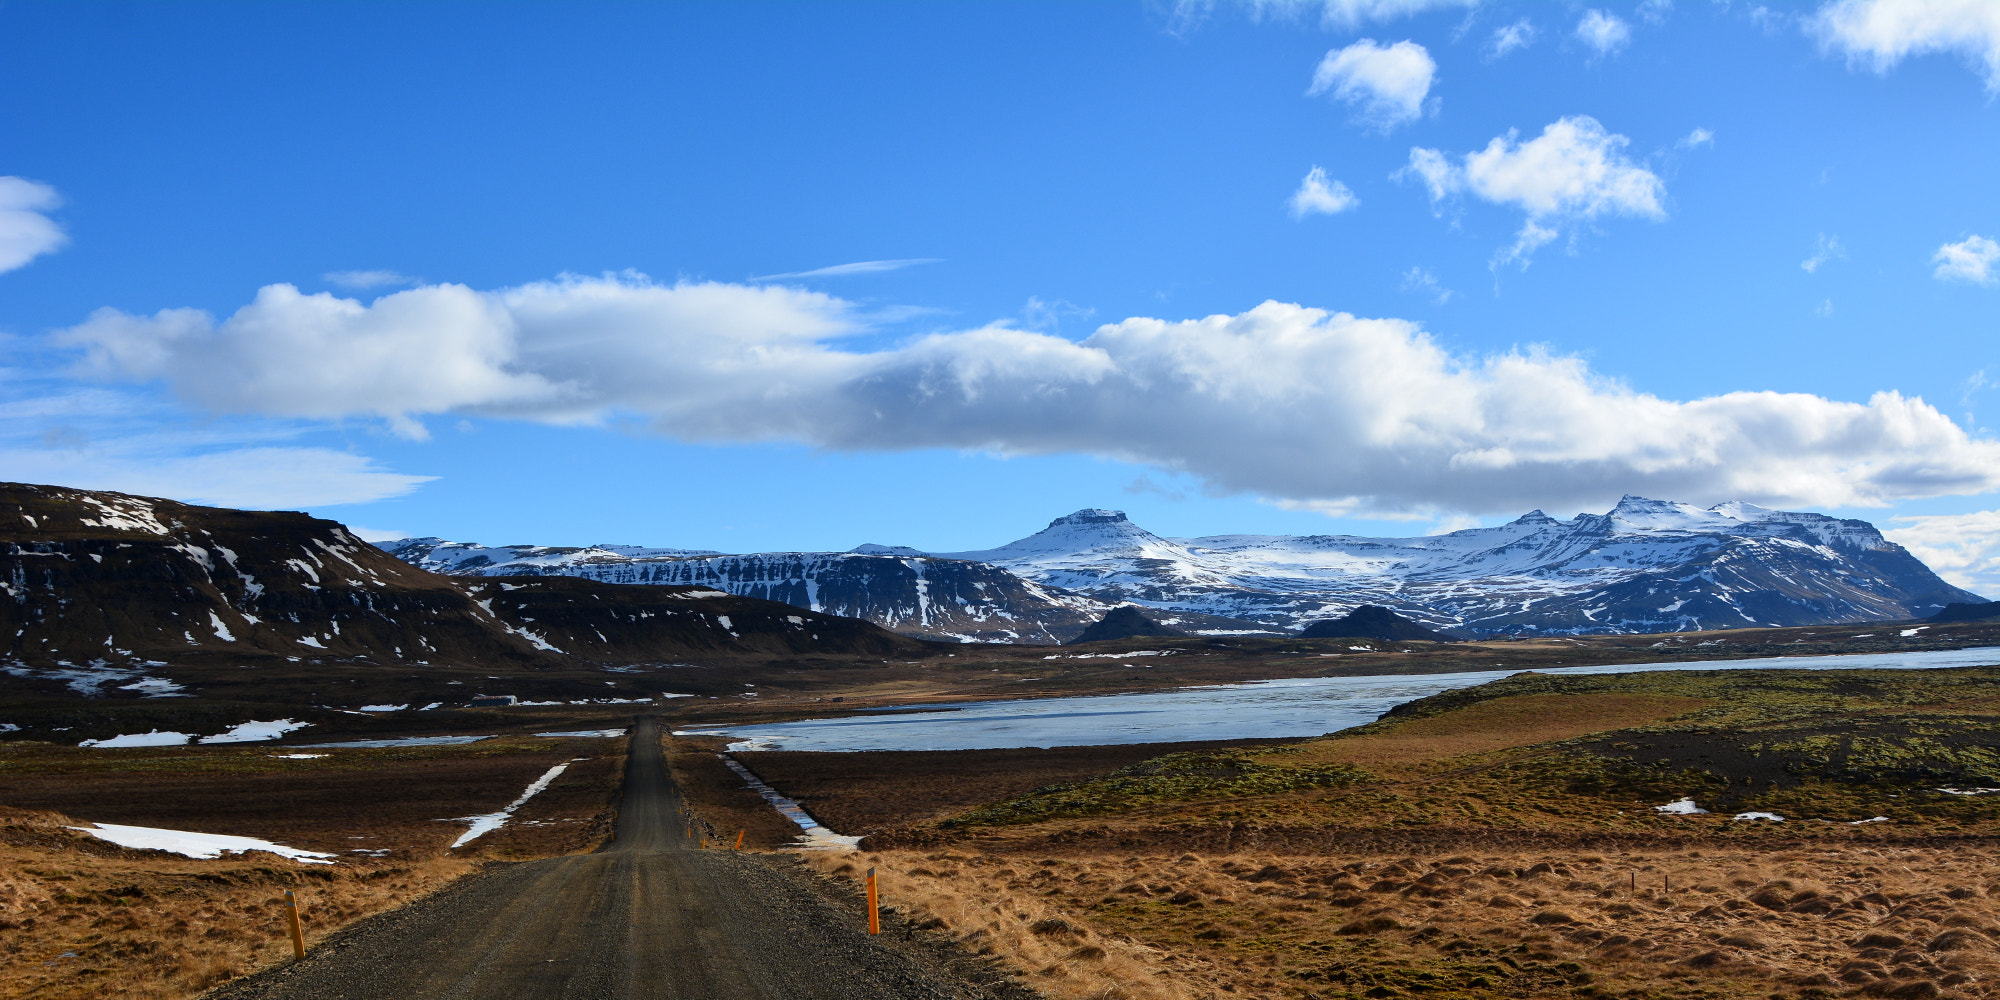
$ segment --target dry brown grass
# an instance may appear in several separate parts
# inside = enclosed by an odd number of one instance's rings
[[[1884,847],[1720,851],[1638,850],[1598,854],[1484,852],[1431,859],[1389,856],[1036,857],[899,850],[815,859],[822,869],[852,876],[874,864],[882,877],[885,903],[940,922],[971,949],[998,952],[1051,997],[1121,996],[1139,1000],[1221,996],[1301,997],[1429,995],[1757,997],[1853,992],[1905,998],[2000,995],[2000,912],[1995,850]]]
[[[288,785],[268,771],[257,774],[257,789],[281,794],[289,809],[263,811],[231,799],[244,789],[242,769],[218,766],[219,754],[168,767],[159,756],[128,755],[122,773],[110,757],[112,770],[75,779],[145,789],[145,794],[103,799],[88,819],[257,836],[298,847],[343,852],[339,865],[310,865],[259,852],[203,860],[155,851],[131,851],[70,829],[84,822],[61,812],[0,807],[0,996],[59,1000],[116,995],[144,1000],[176,1000],[292,957],[281,900],[286,888],[297,894],[309,945],[349,924],[432,893],[489,860],[517,860],[592,849],[604,839],[623,758],[611,740],[577,745],[541,740],[513,753],[439,753],[428,759],[323,758],[303,762]],[[552,753],[589,752],[501,828],[454,852],[447,847],[465,828],[450,817],[498,809],[551,765]],[[50,779],[74,763],[62,752],[41,770],[17,747],[6,780],[16,790],[58,786]],[[187,811],[188,802],[217,802],[212,824]],[[353,774],[383,765],[372,783]],[[468,777],[478,791],[470,793],[453,780]]]
[[[1361,766],[1384,777],[1398,777],[1410,766],[1448,758],[1465,757],[1659,722],[1709,706],[1711,699],[1643,694],[1606,693],[1575,695],[1547,694],[1498,698],[1444,715],[1410,720],[1384,732],[1303,743],[1296,759],[1302,762],[1339,762]]]

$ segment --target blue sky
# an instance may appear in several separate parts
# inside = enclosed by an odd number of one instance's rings
[[[1335,0],[1308,4],[117,5],[5,3],[0,19],[0,402],[0,476],[323,514],[376,531],[494,542],[629,542],[731,550],[845,548],[867,540],[950,550],[999,544],[1080,506],[1122,507],[1154,531],[1408,534],[1504,519],[1536,506],[1564,517],[1634,492],[1707,504],[1737,498],[1874,519],[1963,584],[2000,584],[2000,445],[1992,438],[2000,343],[2000,11],[1973,0],[1862,0],[1772,8],[1705,0],[1591,5]]]

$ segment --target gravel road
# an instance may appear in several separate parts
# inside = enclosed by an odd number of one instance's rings
[[[684,839],[679,796],[668,775],[652,719],[635,725],[614,839],[599,853],[496,866],[421,901],[342,931],[311,950],[306,959],[226,985],[210,994],[212,1000],[617,1000],[867,1000],[912,998],[1017,999],[1033,995],[983,962],[899,926],[877,938],[866,934],[864,909],[785,859],[698,848]]]

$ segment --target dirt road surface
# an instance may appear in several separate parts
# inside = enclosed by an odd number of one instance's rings
[[[615,837],[601,852],[503,866],[335,936],[312,950],[305,960],[238,981],[211,993],[213,1000],[741,1000],[831,1000],[1020,997],[1019,987],[994,977],[961,975],[977,963],[941,956],[904,936],[869,937],[861,910],[829,899],[789,866],[727,851],[701,850],[685,840],[679,797],[669,778],[651,719],[634,727]]]

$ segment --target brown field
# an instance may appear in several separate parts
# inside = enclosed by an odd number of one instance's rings
[[[228,979],[291,958],[279,899],[290,888],[301,902],[307,941],[315,942],[351,922],[430,893],[484,863],[590,850],[604,840],[622,763],[622,744],[615,740],[494,740],[465,746],[331,751],[259,747],[188,747],[94,751],[15,743],[0,751],[0,898],[0,996],[62,999],[113,995],[162,1000],[190,996]],[[201,860],[163,852],[129,850],[66,828],[95,821],[265,838],[288,846],[343,854],[337,865],[305,864],[258,852]],[[551,766],[569,760],[570,768],[501,828],[456,851],[447,848],[466,825],[442,820],[499,810]],[[316,760],[285,760],[273,753],[327,753]]]
[[[863,852],[813,855],[820,870],[847,877],[877,867],[887,904],[1008,962],[1048,996],[1083,998],[1356,997],[1793,998],[2000,996],[2000,802],[1933,792],[1924,783],[1993,784],[1997,670],[1903,673],[1754,671],[1583,679],[1523,678],[1450,696],[1347,735],[1239,751],[1154,745],[1139,752],[1179,753],[1132,767],[1096,748],[1072,751],[1070,784],[936,818],[941,794],[966,803],[1026,775],[977,773],[1011,761],[951,754],[850,755],[745,755],[775,787],[865,831],[898,815],[925,818],[869,838]],[[1660,815],[1650,807],[1688,793],[1717,811],[1697,816]],[[1296,773],[1330,775],[1326,783],[1271,792],[1271,781]],[[1787,822],[1730,819],[1736,810],[1777,810]],[[872,758],[843,771],[835,757]]]

